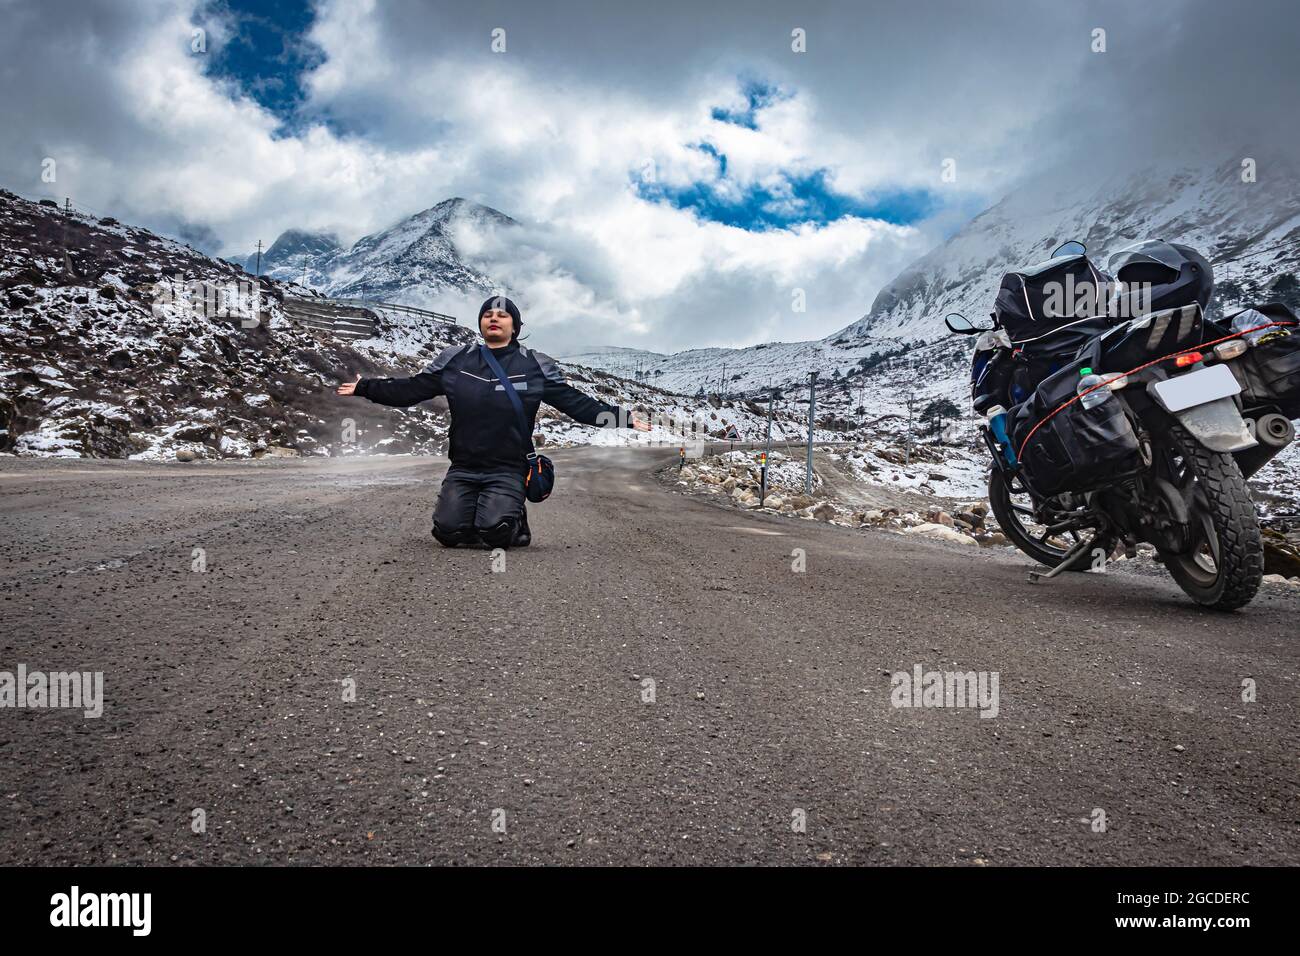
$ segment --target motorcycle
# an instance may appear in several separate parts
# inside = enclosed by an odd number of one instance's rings
[[[1050,570],[1031,572],[1030,581],[1043,582],[1065,571],[1100,570],[1121,549],[1132,558],[1139,542],[1153,545],[1158,559],[1190,598],[1209,609],[1236,610],[1253,600],[1263,577],[1263,538],[1246,480],[1296,438],[1290,417],[1300,418],[1300,334],[1293,314],[1278,305],[1243,311],[1233,325],[1207,321],[1203,312],[1213,285],[1209,263],[1189,248],[1156,242],[1140,243],[1115,253],[1103,273],[1092,266],[1081,243],[1070,242],[1043,264],[1005,277],[991,325],[978,326],[956,312],[944,319],[952,334],[980,336],[972,373],[977,410],[987,416],[980,430],[993,461],[988,482],[989,507],[1012,545]],[[1041,277],[1065,274],[1093,280],[1092,306],[1074,310],[1048,306]]]

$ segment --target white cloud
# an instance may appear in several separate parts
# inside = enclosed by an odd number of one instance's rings
[[[289,134],[259,105],[207,76],[189,44],[197,0],[121,0],[110,5],[7,0],[0,46],[0,182],[25,194],[69,195],[91,207],[173,232],[207,230],[233,255],[290,227],[334,231],[349,241],[450,196],[464,194],[523,221],[508,248],[488,242],[479,252],[503,280],[523,292],[537,345],[560,350],[594,344],[625,344],[662,349],[824,335],[862,314],[874,293],[973,201],[1064,155],[1105,128],[1112,153],[1157,148],[1125,133],[1125,115],[1169,114],[1179,88],[1153,92],[1172,73],[1205,97],[1204,80],[1175,71],[1177,46],[1153,28],[1185,14],[1180,43],[1223,42],[1235,27],[1201,0],[1186,0],[1157,15],[1117,3],[1086,12],[1067,6],[1033,17],[994,15],[964,2],[936,2],[921,25],[914,10],[865,13],[850,3],[797,13],[810,38],[808,55],[789,52],[789,8],[776,2],[745,4],[744,11],[666,0],[649,10],[583,4],[464,6],[322,0],[310,35],[325,57],[307,77],[306,116],[321,120]],[[833,185],[862,198],[878,190],[939,188],[940,162],[956,157],[960,180],[944,194],[950,204],[919,230],[848,217],[821,228],[747,232],[639,198],[629,184],[645,175],[670,188],[704,184],[740,192],[759,183],[775,192],[774,208],[798,208],[798,198],[781,192],[784,177],[825,169]],[[758,78],[782,90],[750,129],[712,119],[711,108],[745,109],[741,78]],[[1099,17],[1110,26],[1112,59],[1090,56],[1086,40]],[[231,24],[206,16],[211,50],[230,40]],[[1247,51],[1283,31],[1245,23]],[[717,182],[718,162],[695,146],[708,141],[727,156],[727,181]],[[58,184],[40,183],[40,161],[48,155],[59,160]],[[490,29],[507,28],[509,53],[490,52]],[[808,313],[789,310],[796,286],[808,292]],[[1215,116],[1235,121],[1250,108],[1228,103]]]

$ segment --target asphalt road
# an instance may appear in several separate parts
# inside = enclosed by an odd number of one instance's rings
[[[560,483],[554,499],[532,509],[533,547],[508,553],[501,573],[486,550],[444,550],[429,538],[429,515],[445,463],[424,459],[172,464],[0,461],[0,669],[103,671],[104,711],[97,720],[69,710],[0,709],[0,864],[136,863],[1175,864],[1297,864],[1300,860],[1299,600],[1285,588],[1267,587],[1249,609],[1227,616],[1197,610],[1166,577],[1116,572],[1029,586],[1023,557],[738,511],[678,494],[651,473],[674,452],[582,449],[555,453]],[[999,709],[892,707],[890,673],[914,669],[997,672]],[[1257,700],[1242,702],[1242,679],[1255,680]],[[804,549],[806,571],[792,571],[792,550]]]

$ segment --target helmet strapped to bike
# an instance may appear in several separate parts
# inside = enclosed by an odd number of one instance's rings
[[[1157,240],[1145,240],[1119,249],[1108,258],[1107,270],[1120,285],[1119,300],[1127,300],[1126,307],[1118,311],[1119,316],[1131,318],[1144,314],[1182,307],[1197,303],[1203,310],[1207,309],[1214,287],[1213,268],[1206,258],[1189,246]]]

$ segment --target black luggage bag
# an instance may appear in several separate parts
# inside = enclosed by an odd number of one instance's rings
[[[1231,365],[1243,389],[1243,400],[1247,406],[1276,405],[1288,418],[1300,419],[1300,326],[1294,313],[1281,303],[1258,304],[1225,320],[1232,331],[1240,332],[1272,323],[1288,323],[1245,336],[1252,344],[1243,357]]]
[[[999,327],[1005,330],[1016,348],[1034,347],[1031,343],[1049,347],[1058,355],[1065,352],[1056,336],[1062,329],[1106,315],[1107,280],[1084,255],[1056,257],[1025,269],[1004,273],[995,301],[995,318]]]
[[[1043,381],[1029,399],[1012,410],[1012,434],[1026,479],[1033,490],[1044,496],[1089,490],[1135,471],[1141,466],[1138,438],[1120,400],[1113,395],[1092,408],[1085,408],[1082,401],[1075,401],[1040,425],[1053,412],[1075,397],[1080,375],[1077,365],[1067,365]]]

